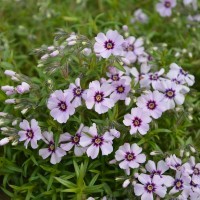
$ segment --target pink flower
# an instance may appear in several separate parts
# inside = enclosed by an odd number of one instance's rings
[[[154,118],[157,119],[159,118],[166,109],[165,105],[162,100],[163,100],[164,96],[163,94],[157,91],[152,91],[154,92],[149,91],[148,93],[140,96],[137,100],[137,106]]]
[[[171,16],[172,12],[172,7],[173,9],[176,5],[176,0],[160,0],[160,4],[159,2],[156,6],[157,13],[158,11],[159,13],[162,17],[166,17]]]
[[[129,65],[131,63],[135,63],[137,59],[138,56],[144,53],[143,40],[144,39],[140,38],[136,39],[135,37],[131,36],[127,38],[122,45],[123,49],[123,57],[122,59],[125,64]]]
[[[166,105],[166,109],[173,109],[175,106],[175,102],[178,105],[182,105],[184,103],[185,97],[182,93],[182,89],[183,89],[181,85],[177,85],[177,84],[169,80],[163,80],[156,86],[157,90],[158,90],[165,94],[164,95],[163,101]]]
[[[167,190],[165,186],[163,186],[163,180],[159,177],[161,176],[156,175],[152,178],[148,175],[144,174],[140,174],[138,177],[138,180],[143,184],[138,184],[138,183],[134,185],[134,192],[136,196],[141,196],[141,200],[152,200],[154,199],[153,196],[154,193],[160,197],[163,198],[165,197]]]
[[[99,135],[97,132],[96,124],[94,122],[93,124],[85,133],[80,139],[80,145],[84,147],[88,147],[86,152],[89,158],[90,156],[93,160],[94,159],[98,156],[99,152],[99,149],[101,149],[102,153],[102,155],[106,155],[110,154],[113,150],[112,141],[114,138],[109,132],[104,133],[103,135]]]
[[[113,88],[114,86],[114,91],[110,96],[110,98],[114,100],[116,103],[119,100],[125,100],[127,96],[130,91],[131,88],[130,85],[127,85],[125,84],[126,80],[122,79],[121,81],[117,81],[112,84]]]
[[[131,18],[131,23],[139,22],[144,23],[148,23],[149,19],[149,17],[144,13],[142,9],[138,9],[134,12],[134,16],[135,17]]]
[[[150,172],[151,177],[152,179],[155,175],[159,175],[162,180],[163,178],[163,184],[168,187],[172,186],[174,180],[171,176],[165,175],[163,175],[169,168],[166,163],[162,160],[158,162],[157,167],[156,166],[155,162],[154,162],[150,160],[149,160],[145,166],[147,171]]]
[[[37,141],[41,139],[42,139],[41,130],[39,126],[38,127],[38,122],[34,119],[32,119],[30,125],[29,122],[27,120],[23,120],[19,125],[22,130],[23,128],[23,130],[18,132],[19,137],[20,135],[19,141],[25,141],[24,146],[27,148],[29,142],[31,143],[31,147],[34,149],[36,149],[38,146]]]
[[[107,112],[108,110],[114,106],[115,101],[112,99],[108,98],[108,97],[113,91],[113,87],[109,84],[105,82],[102,85],[98,82],[100,81],[92,81],[89,85],[89,89],[86,90],[86,92],[83,97],[85,100],[86,106],[88,109],[92,109],[94,105],[95,109],[95,111],[100,114]]]
[[[69,102],[72,100],[73,96],[73,94],[67,94],[62,92],[62,90],[56,90],[55,92],[51,94],[50,98],[48,99],[47,106],[51,111],[50,113],[52,117],[60,123],[66,123],[70,115],[72,115],[75,113],[75,109],[73,105]]]
[[[43,159],[45,159],[50,156],[51,156],[50,162],[53,164],[59,163],[60,162],[62,157],[67,154],[66,153],[63,149],[59,148],[61,147],[56,147],[55,144],[53,137],[53,133],[51,132],[45,132],[42,134],[43,138],[42,138],[44,142],[48,145],[48,148],[44,148],[39,150],[39,155],[42,156]]]
[[[166,164],[172,169],[177,171],[181,171],[182,169],[182,162],[180,158],[176,157],[176,155],[170,155],[170,157],[167,157],[166,160]]]
[[[8,95],[9,96],[16,93],[15,88],[13,86],[5,85],[7,86],[3,86],[2,85],[1,90],[5,92],[7,96]]]
[[[28,83],[24,82],[22,82],[22,84],[17,86],[16,89],[16,90],[19,94],[23,94],[24,93],[29,92],[30,88],[30,85]]]
[[[121,45],[124,41],[123,36],[120,35],[117,31],[109,30],[106,34],[106,35],[103,33],[99,33],[96,38],[95,36],[96,43],[94,45],[94,49],[95,53],[99,55],[104,58],[108,58],[111,54],[116,55],[122,54],[121,53],[121,49],[122,51]]]
[[[74,146],[74,154],[77,156],[82,156],[84,152],[85,154],[86,149],[87,148],[85,148],[81,146],[80,147],[79,141],[80,143],[80,139],[82,136],[82,132],[87,130],[87,129],[88,128],[83,126],[85,125],[81,124],[78,130],[75,135],[70,135],[69,133],[65,133],[60,136],[60,143],[61,141],[62,143],[60,146],[63,150],[68,151],[72,149]],[[63,142],[69,142],[67,143],[63,143]]]
[[[82,103],[81,101],[83,93],[84,92],[82,88],[81,87],[80,82],[80,78],[78,78],[75,80],[75,84],[71,83],[69,86],[69,89],[68,89],[63,92],[67,95],[65,96],[72,96],[73,94],[73,99],[71,103],[75,108],[79,107]]]
[[[145,154],[141,154],[142,150],[142,148],[140,147],[135,143],[131,145],[128,143],[123,144],[125,145],[120,146],[118,150],[116,151],[115,155],[115,159],[118,161],[123,161],[119,163],[119,167],[126,170],[130,168],[134,169],[139,167],[142,162],[143,164],[146,160],[146,158]]]
[[[124,117],[123,123],[127,126],[131,126],[130,134],[134,134],[138,132],[143,135],[146,134],[149,129],[149,124],[147,123],[150,123],[152,119],[151,119],[149,115],[140,108],[132,108],[131,113],[132,114],[126,114]]]

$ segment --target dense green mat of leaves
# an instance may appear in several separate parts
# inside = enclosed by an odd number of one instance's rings
[[[49,89],[38,88],[38,96],[29,96],[33,100],[38,101],[35,116],[30,114],[29,118],[35,118],[40,121],[49,114],[49,110],[44,107],[47,99],[53,90],[62,89],[74,81],[75,77],[61,77],[61,73],[57,72],[52,76],[45,74],[37,67],[39,58],[33,51],[44,45],[50,46],[54,43],[59,44],[54,39],[55,33],[61,28],[68,33],[74,32],[86,36],[92,40],[100,32],[106,33],[109,29],[122,31],[122,25],[128,25],[130,35],[137,37],[143,37],[145,41],[145,49],[154,58],[152,62],[159,69],[163,67],[168,72],[170,64],[175,62],[191,74],[195,75],[195,83],[191,88],[182,107],[164,113],[162,117],[151,124],[151,129],[148,134],[138,138],[133,137],[131,142],[137,142],[145,151],[147,156],[153,151],[161,151],[166,155],[175,153],[179,156],[180,150],[184,149],[186,154],[190,152],[190,145],[200,152],[200,26],[200,22],[188,22],[187,17],[199,12],[183,6],[182,1],[178,1],[179,5],[174,9],[171,17],[163,18],[156,12],[155,7],[157,0],[59,0],[0,0],[0,85],[12,85],[12,81],[4,75],[4,71],[8,69],[27,75],[35,84],[44,85]],[[48,161],[42,159],[35,150],[24,148],[23,144],[15,146],[10,144],[0,148],[0,188],[11,200],[33,200],[85,199],[91,196],[96,197],[107,196],[114,199],[137,199],[134,195],[131,187],[122,188],[123,181],[127,178],[117,166],[109,164],[110,159],[104,156],[96,160],[91,160],[85,155],[79,158],[70,155],[64,159],[64,165],[50,165]],[[94,112],[89,116],[84,115],[84,109],[80,108],[79,113],[70,122],[70,129],[75,132],[83,119],[87,123],[89,118],[102,125],[102,129],[118,120],[122,123],[125,112],[117,105],[109,115],[108,120]],[[23,119],[27,118],[19,110],[3,103],[7,98],[4,92],[0,90],[0,111],[7,112]],[[134,11],[140,7],[149,17],[149,22],[145,24],[139,23],[131,23]],[[55,131],[69,131],[69,127],[64,125],[62,130],[58,124],[49,116],[47,120],[39,125],[43,128],[50,127]],[[87,83],[91,80],[99,79],[106,72],[99,68],[89,71],[83,79]],[[86,73],[83,68],[77,71],[75,61],[70,73],[76,76]],[[124,133],[123,137],[125,141],[127,132],[119,127],[119,131]],[[162,159],[162,155],[157,155],[155,161]],[[52,88],[49,83],[49,78],[53,81]],[[118,141],[118,146],[123,144],[123,140]],[[199,159],[199,153],[195,153],[197,160]],[[5,123],[0,119],[0,126]],[[130,111],[130,107],[126,109]]]

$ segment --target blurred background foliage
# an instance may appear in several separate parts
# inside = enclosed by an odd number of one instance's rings
[[[192,144],[198,150],[200,150],[199,142],[200,138],[200,23],[188,23],[187,18],[189,14],[194,15],[194,10],[182,7],[182,1],[178,1],[180,5],[174,9],[172,17],[168,18],[161,18],[156,12],[154,8],[157,0],[53,0],[0,0],[0,81],[1,85],[12,84],[10,80],[6,78],[3,73],[5,69],[10,69],[27,75],[31,77],[36,77],[34,81],[45,81],[45,76],[36,68],[38,58],[31,51],[45,44],[49,46],[53,44],[54,34],[59,27],[70,33],[75,32],[84,35],[92,39],[100,32],[104,32],[109,29],[115,29],[120,30],[124,24],[129,26],[130,35],[138,37],[143,36],[146,42],[145,46],[147,50],[153,57],[156,64],[159,68],[164,67],[167,71],[170,63],[175,62],[196,77],[196,82],[188,96],[183,108],[176,112],[173,111],[165,113],[158,121],[152,124],[152,131],[136,141],[144,147],[148,148],[147,153],[154,150],[171,151],[178,151],[182,148],[186,148],[188,144]],[[117,167],[101,163],[109,163],[108,159],[104,157],[98,160],[92,162],[88,160],[86,156],[82,159],[71,156],[64,160],[64,166],[59,165],[53,166],[38,158],[37,152],[33,153],[30,149],[24,149],[23,145],[14,146],[0,147],[0,187],[9,197],[9,199],[19,200],[38,199],[84,199],[89,196],[102,196],[107,195],[118,198],[128,196],[129,199],[134,199],[132,192],[128,189],[114,189],[121,188],[122,181],[114,183],[114,177],[120,176],[121,172]],[[131,25],[130,21],[134,11],[141,7],[149,17],[149,23],[145,24],[136,23]],[[20,116],[20,112],[4,105],[3,101],[7,98],[4,93],[0,90],[0,110],[15,113],[16,116]],[[175,57],[176,52],[180,53],[180,56]],[[163,43],[167,43],[167,47],[163,47]],[[155,45],[159,50],[154,50]],[[51,119],[50,124],[55,122]]]

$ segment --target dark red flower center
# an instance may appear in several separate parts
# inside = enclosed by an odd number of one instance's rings
[[[151,100],[149,102],[148,100],[147,107],[148,109],[153,110],[157,107],[157,105],[155,101]]]
[[[48,150],[52,152],[55,152],[55,146],[54,142],[50,141],[49,145],[48,146]]]
[[[104,47],[108,50],[109,50],[113,49],[115,45],[113,41],[111,40],[109,40],[104,43]]]
[[[125,156],[125,157],[127,161],[131,161],[135,159],[135,157],[134,153],[130,152],[127,152]]]
[[[61,101],[58,105],[59,109],[62,111],[66,111],[67,110],[67,106],[65,102]]]
[[[167,89],[165,92],[165,96],[169,98],[170,99],[174,98],[175,96],[175,90],[171,89]]]
[[[132,122],[133,126],[138,127],[141,125],[142,121],[140,118],[136,117],[135,117]]]
[[[170,8],[171,6],[171,2],[169,1],[165,1],[164,7],[165,5],[166,8]]]
[[[95,97],[94,95],[94,100],[98,103],[102,102],[104,100],[104,96],[103,92],[96,92]]]
[[[103,137],[99,136],[95,136],[92,140],[92,143],[96,146],[101,146],[102,145],[104,140]]]
[[[80,138],[81,137],[80,134],[76,134],[74,137],[73,135],[71,139],[73,144],[79,144]]]
[[[116,88],[116,89],[118,93],[123,93],[125,91],[125,87],[122,85],[121,85]]]
[[[146,191],[149,193],[153,193],[154,192],[156,188],[154,183],[147,183],[145,186]]]
[[[118,81],[120,79],[118,74],[114,74],[116,75],[112,75],[111,78],[113,81]]]
[[[33,133],[32,129],[28,129],[26,133],[26,136],[31,139],[34,137],[34,131]]]
[[[74,96],[81,96],[81,95],[83,91],[80,87],[75,88],[73,90]]]

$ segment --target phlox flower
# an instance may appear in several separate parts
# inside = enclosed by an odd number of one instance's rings
[[[94,122],[93,124],[82,136],[79,143],[82,147],[88,147],[86,152],[88,156],[94,159],[98,156],[100,148],[102,152],[102,155],[106,155],[110,154],[113,150],[112,141],[114,138],[109,132],[107,132],[102,135],[98,134],[97,130],[96,125]]]
[[[135,37],[131,36],[127,38],[122,45],[123,49],[122,60],[125,64],[129,65],[131,63],[135,63],[137,59],[138,56],[144,53],[144,49],[143,44],[144,43],[142,38],[140,38],[136,39]]]
[[[192,86],[193,85],[195,81],[195,77],[182,69],[182,68],[175,63],[173,63],[170,65],[170,69],[168,73],[167,72],[167,77],[173,80],[173,79],[177,79],[179,81],[183,84],[185,83],[189,86]]]
[[[172,7],[173,9],[176,5],[176,0],[160,0],[160,2],[156,5],[156,9],[159,14],[163,17],[167,17],[171,16],[172,12]]]
[[[81,101],[84,90],[81,87],[80,82],[80,78],[78,78],[75,80],[75,84],[73,83],[72,82],[69,86],[69,89],[68,89],[63,92],[67,95],[65,96],[70,96],[70,98],[73,94],[73,98],[71,103],[74,107],[75,108],[79,107],[82,103]]]
[[[165,96],[161,93],[157,91],[153,91],[153,92],[150,91],[146,94],[144,94],[140,96],[137,100],[137,106],[154,118],[157,119],[159,118],[166,109],[164,102],[162,101],[164,97]]]
[[[16,94],[16,91],[14,87],[12,86],[7,85],[5,86],[1,86],[1,90],[5,92],[7,96],[9,96],[13,94]]]
[[[99,33],[96,38],[95,36],[96,43],[94,45],[94,49],[95,53],[99,55],[104,58],[108,58],[111,54],[116,55],[120,55],[122,50],[121,44],[124,42],[123,36],[120,35],[117,31],[109,30],[106,34],[106,35],[103,33]]]
[[[132,114],[126,114],[124,117],[123,123],[127,126],[131,126],[130,134],[134,134],[138,132],[143,135],[146,134],[149,129],[149,124],[151,121],[152,120],[148,114],[140,108],[132,108],[131,113]]]
[[[179,170],[176,174],[173,184],[173,188],[169,191],[169,194],[174,194],[181,191],[185,191],[189,189],[190,188],[190,184],[191,178],[190,176],[184,176]]]
[[[30,123],[26,120],[23,120],[19,125],[22,130],[18,132],[19,137],[20,135],[19,141],[25,141],[24,145],[27,149],[27,147],[30,141],[31,144],[31,146],[34,150],[35,149],[38,147],[37,141],[41,139],[42,139],[41,130],[39,126],[38,127],[38,122],[34,119],[32,119]]]
[[[16,88],[16,91],[20,94],[22,94],[28,92],[29,92],[30,88],[30,85],[28,83],[24,82],[22,82],[20,86],[19,84]]]
[[[149,160],[145,166],[147,171],[150,172],[150,176],[153,177],[156,175],[159,175],[162,180],[163,180],[163,184],[168,187],[172,186],[172,184],[174,180],[171,176],[165,175],[164,174],[169,168],[166,163],[162,160],[160,160],[157,164],[157,168],[155,163],[156,162],[154,162],[150,160]]]
[[[51,94],[50,98],[48,99],[47,106],[51,111],[50,114],[54,119],[55,120],[56,120],[60,123],[66,123],[70,115],[72,115],[75,113],[75,109],[73,105],[72,105],[70,101],[73,99],[73,93],[69,93],[67,94],[65,93],[61,90],[56,90],[55,92]]]
[[[131,18],[131,23],[139,22],[144,23],[148,23],[149,18],[148,17],[143,11],[142,9],[138,9],[134,12],[134,16],[135,17]]]
[[[118,161],[120,161],[119,166],[121,169],[125,169],[126,170],[130,168],[134,169],[139,167],[142,162],[143,164],[146,160],[146,158],[145,154],[141,154],[142,150],[142,148],[140,147],[135,143],[131,145],[128,143],[123,144],[125,145],[120,146],[118,150],[115,153],[115,159]]]
[[[113,88],[114,86],[114,90],[113,92],[110,96],[110,98],[114,100],[116,103],[119,100],[125,100],[127,96],[131,89],[130,85],[126,85],[126,82],[123,78],[121,81],[117,81],[112,84]]]
[[[172,169],[178,171],[182,171],[182,162],[180,158],[176,157],[176,155],[172,154],[174,155],[170,155],[170,156],[165,159],[167,160],[165,160],[167,165]]]
[[[58,147],[55,146],[54,138],[53,137],[53,133],[51,132],[47,132],[47,131],[42,133],[42,139],[48,146],[48,148],[44,148],[39,150],[39,155],[44,159],[45,159],[50,156],[51,156],[50,162],[53,164],[59,163],[60,162],[62,157],[65,155],[66,155],[66,153],[62,148]]]
[[[85,125],[81,124],[75,135],[70,135],[69,133],[65,133],[60,136],[60,144],[62,141],[62,144],[60,146],[63,150],[68,151],[72,149],[74,146],[74,154],[77,156],[82,156],[84,152],[85,154],[86,149],[87,148],[85,148],[81,146],[80,147],[79,141],[80,143],[80,139],[82,136],[82,131],[87,130],[87,129],[88,128],[83,126]]]
[[[177,84],[170,80],[162,80],[156,87],[160,92],[164,93],[164,96],[163,101],[166,105],[166,109],[173,109],[177,103],[177,105],[182,105],[184,103],[185,97],[182,92],[183,88],[181,85],[177,85]]]
[[[105,113],[111,108],[114,106],[115,102],[114,100],[108,97],[113,91],[113,87],[109,84],[105,82],[104,81],[101,85],[99,81],[92,81],[89,85],[89,90],[88,88],[83,96],[83,97],[85,100],[86,106],[88,109],[92,109],[94,105],[95,109],[95,111],[100,114]]]
[[[143,79],[141,79],[140,84],[140,86],[146,88],[150,88],[150,86],[151,84],[153,88],[156,89],[158,84],[159,86],[160,84],[161,79],[162,81],[162,77],[160,77],[164,74],[164,70],[163,68],[161,69],[157,72],[152,73],[152,72],[149,73],[145,75]]]
[[[148,175],[144,174],[140,174],[138,177],[138,180],[143,184],[136,183],[134,186],[134,192],[136,196],[141,196],[141,200],[153,200],[153,194],[155,194],[162,198],[164,198],[166,194],[167,190],[168,189],[164,186],[163,185],[163,179],[160,178],[160,176],[156,175],[152,178]]]

